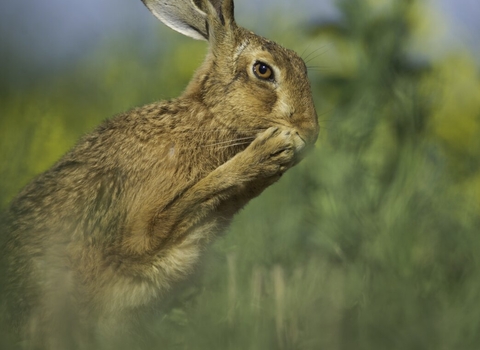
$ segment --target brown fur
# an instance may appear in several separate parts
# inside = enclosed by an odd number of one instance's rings
[[[78,343],[79,329],[93,329],[107,325],[131,311],[153,303],[192,271],[204,246],[226,227],[239,209],[273,183],[289,168],[297,163],[318,137],[318,125],[304,63],[296,54],[237,26],[233,18],[233,3],[226,0],[216,12],[207,6],[210,48],[206,59],[183,94],[175,100],[150,104],[112,118],[81,139],[77,145],[50,169],[33,180],[13,201],[6,215],[7,225],[5,255],[7,279],[4,309],[7,321],[32,348],[55,349]],[[264,81],[253,75],[252,66],[258,60],[274,67],[276,82]],[[63,331],[69,335],[66,340],[57,335]]]

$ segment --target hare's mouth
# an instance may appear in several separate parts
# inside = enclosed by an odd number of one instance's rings
[[[307,152],[308,148],[307,143],[303,137],[301,136],[299,132],[295,130],[294,133],[293,141],[294,153],[295,154],[294,159],[294,164],[297,164],[306,156],[304,155],[309,152]]]
[[[298,132],[299,131],[295,131],[294,145],[295,149],[295,153],[303,153],[303,152],[305,149],[307,144],[306,142]]]

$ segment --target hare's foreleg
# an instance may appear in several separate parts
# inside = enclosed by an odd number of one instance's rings
[[[203,179],[189,189],[166,210],[158,215],[155,221],[156,225],[154,235],[158,237],[164,237],[158,242],[160,247],[164,247],[184,238],[189,232],[208,220],[217,221],[229,221],[236,212],[251,199],[257,196],[267,187],[279,179],[282,174],[293,164],[296,150],[303,147],[303,142],[294,130],[282,128],[272,127],[262,133],[244,150],[216,169]]]

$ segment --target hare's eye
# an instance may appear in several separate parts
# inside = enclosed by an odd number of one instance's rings
[[[266,64],[261,62],[256,62],[253,67],[253,71],[256,77],[263,80],[273,80],[274,76],[272,68]]]

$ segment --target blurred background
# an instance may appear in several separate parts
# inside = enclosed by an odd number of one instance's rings
[[[156,336],[151,349],[480,349],[480,40],[480,4],[475,0],[279,0],[272,1],[236,0],[237,22],[298,52],[307,62],[322,131],[313,154],[243,210],[226,234],[207,251],[204,266],[196,281],[181,291],[151,326]],[[33,176],[47,169],[83,135],[109,116],[152,101],[174,97],[181,93],[206,52],[206,44],[183,37],[160,24],[138,0],[88,0],[72,2],[57,0],[1,1],[0,6],[0,207],[4,208],[12,198]]]

